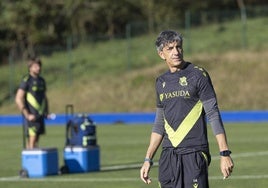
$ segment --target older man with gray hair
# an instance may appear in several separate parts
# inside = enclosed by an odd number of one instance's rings
[[[208,167],[210,163],[210,156],[207,132],[207,119],[210,124],[217,141],[219,149],[220,161],[220,166],[224,179],[230,176],[234,166],[228,145],[225,131],[217,103],[216,95],[209,74],[205,69],[184,60],[183,55],[183,37],[178,33],[172,30],[168,30],[160,33],[156,41],[156,46],[158,54],[162,60],[164,60],[168,67],[168,71],[159,76],[156,80],[156,116],[152,131],[148,148],[145,157],[143,165],[140,170],[140,178],[147,184],[152,183],[149,174],[150,168],[153,163],[153,158],[159,146],[162,142],[162,150],[159,162],[159,183],[161,188],[209,188],[208,175]]]

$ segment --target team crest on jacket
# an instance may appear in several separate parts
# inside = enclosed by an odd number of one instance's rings
[[[182,86],[187,86],[188,85],[187,80],[188,79],[184,76],[179,79],[179,84]]]

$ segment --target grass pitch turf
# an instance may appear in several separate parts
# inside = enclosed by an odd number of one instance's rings
[[[0,187],[7,188],[36,188],[34,187],[43,188],[56,188],[61,187],[68,188],[79,187],[102,188],[116,188],[120,187],[129,188],[157,187],[157,178],[158,168],[156,166],[151,169],[151,175],[153,182],[151,185],[145,185],[139,179],[139,167],[143,160],[148,143],[151,129],[151,125],[99,125],[97,128],[97,139],[101,152],[101,168],[105,169],[98,172],[49,176],[42,178],[37,178],[23,179],[19,178],[18,173],[21,167],[22,135],[22,128],[19,126],[0,126],[0,144],[1,148],[0,157]],[[234,161],[235,167],[233,174],[229,179],[223,181],[219,168],[219,159],[216,141],[209,127],[209,137],[212,157],[212,161],[209,170],[210,187],[221,188],[238,188],[236,187],[251,188],[253,187],[260,188],[268,187],[268,170],[267,160],[268,152],[268,136],[267,138],[268,127],[267,123],[241,123],[239,124],[226,124],[225,126],[228,136],[228,140]],[[65,139],[65,126],[47,126],[47,134],[41,137],[40,144],[41,147],[57,147],[59,154],[59,166],[63,165],[63,154]],[[160,149],[155,158],[155,162],[159,157]]]

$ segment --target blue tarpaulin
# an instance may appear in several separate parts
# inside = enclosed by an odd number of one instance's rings
[[[155,114],[154,112],[139,112],[135,113],[87,113],[93,119],[96,124],[114,124],[118,123],[129,124],[151,124],[154,122]],[[223,121],[226,123],[237,122],[268,122],[268,111],[222,111],[221,113]],[[14,126],[22,124],[22,119],[21,115],[0,115],[0,126],[14,125]],[[66,114],[56,114],[56,118],[53,120],[46,120],[46,125],[65,125],[67,121]]]

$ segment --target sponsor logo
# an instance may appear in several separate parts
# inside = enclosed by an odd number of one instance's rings
[[[166,83],[167,82],[163,82],[162,85],[163,89],[165,87]]]
[[[198,180],[197,179],[193,179],[193,188],[198,188]]]
[[[179,97],[190,98],[190,95],[189,91],[185,90],[177,90],[179,91],[175,91],[167,93],[163,93],[159,95],[160,101],[163,101],[165,99],[173,99],[171,98]]]

